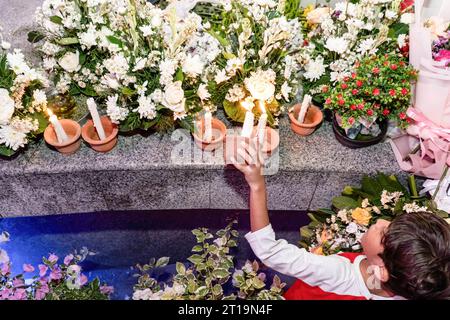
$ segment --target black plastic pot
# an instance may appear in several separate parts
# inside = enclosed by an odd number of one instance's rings
[[[339,142],[346,147],[353,149],[368,147],[377,144],[383,140],[386,135],[388,127],[388,121],[386,120],[377,121],[380,127],[381,133],[377,136],[372,138],[358,139],[360,140],[348,138],[344,130],[339,126],[335,115],[333,113],[333,130],[336,138]]]

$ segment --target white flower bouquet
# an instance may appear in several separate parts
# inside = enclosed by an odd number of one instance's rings
[[[0,32],[0,155],[6,157],[11,157],[27,145],[30,141],[35,140],[42,134],[48,123],[45,113],[47,106],[47,98],[44,90],[48,85],[48,81],[42,73],[31,67],[25,60],[23,53],[17,49],[10,51],[10,44],[4,40]]]
[[[345,187],[341,195],[332,199],[333,209],[320,209],[308,215],[312,221],[309,225],[301,228],[301,246],[316,254],[323,255],[335,254],[341,252],[358,252],[362,251],[361,238],[371,225],[375,224],[378,219],[393,220],[397,215],[418,212],[427,212],[441,216],[448,219],[449,213],[438,210],[434,201],[424,196],[420,197],[417,193],[417,189],[414,177],[412,175],[409,182],[409,189],[402,185],[395,176],[388,176],[381,173],[374,177],[365,176],[362,181],[361,188]]]
[[[343,1],[335,4],[334,8],[326,7],[319,7],[309,12],[306,16],[310,30],[306,38],[305,45],[302,51],[302,59],[304,67],[303,82],[306,92],[314,96],[314,100],[319,104],[323,104],[324,100],[323,94],[329,90],[329,86],[351,76],[355,63],[368,55],[374,55],[380,52],[386,52],[396,50],[405,45],[405,39],[409,29],[410,15],[401,0],[369,0],[365,1]]]
[[[45,0],[35,15],[40,30],[29,34],[29,39],[36,42],[43,40],[40,50],[43,55],[43,66],[51,74],[58,92],[93,97],[106,107],[106,112],[113,122],[119,123],[122,131],[155,128],[163,132],[177,124],[187,127],[191,127],[193,116],[199,111],[208,106],[209,93],[206,86],[202,81],[206,66],[215,59],[220,52],[218,41],[206,32],[200,17],[194,13],[180,12],[176,6],[169,5],[164,10],[144,0]]]
[[[251,109],[255,114],[261,114],[262,110],[257,106],[263,104],[268,114],[268,123],[272,126],[276,126],[278,122],[277,118],[283,110],[283,105],[293,101],[298,89],[299,67],[296,57],[303,40],[299,19],[289,19],[283,14],[285,7],[285,1],[265,0],[252,1],[248,0],[231,0],[222,2],[222,10],[216,19],[211,19],[211,34],[218,39],[224,48],[222,54],[208,70],[209,89],[212,95],[212,101],[217,105],[223,104],[227,116],[232,120],[238,122],[244,121],[246,111]]]

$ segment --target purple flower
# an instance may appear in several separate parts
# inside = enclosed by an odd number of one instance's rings
[[[22,279],[18,278],[14,278],[13,281],[13,287],[15,288],[22,287],[24,285],[24,281]]]
[[[88,281],[88,278],[83,274],[82,273],[78,279],[78,282],[80,286],[84,286]]]
[[[3,290],[0,290],[0,300],[7,300],[9,297],[12,291],[12,290],[8,288],[4,288]]]
[[[64,259],[64,264],[66,265],[70,264],[73,260],[74,258],[73,254],[71,254],[67,255]]]
[[[50,292],[49,287],[47,283],[44,279],[40,279],[42,280],[39,280],[40,285],[39,288],[36,289],[35,299],[38,300],[42,300],[45,298],[46,294]]]
[[[52,280],[58,280],[62,278],[63,277],[61,269],[58,267],[54,267],[56,268],[53,268],[51,272],[49,277],[51,281]]]
[[[40,277],[44,277],[46,274],[48,270],[48,267],[46,265],[40,264],[38,265],[39,271],[39,275]]]
[[[32,272],[36,269],[30,264],[23,264],[23,268],[24,272]]]
[[[15,300],[26,300],[27,298],[26,290],[24,289],[19,289],[15,290],[13,298]]]
[[[103,294],[108,295],[113,293],[114,291],[114,287],[112,286],[108,286],[104,285],[100,287],[100,292]]]
[[[50,254],[48,258],[48,261],[51,263],[56,263],[58,261],[59,257],[54,254]]]

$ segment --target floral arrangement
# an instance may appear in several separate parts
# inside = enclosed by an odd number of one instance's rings
[[[360,134],[377,136],[380,131],[377,121],[388,119],[396,121],[400,127],[406,127],[411,120],[406,114],[411,98],[411,83],[417,79],[417,73],[402,54],[394,53],[389,53],[384,55],[367,56],[357,63],[351,75],[338,82],[325,96],[326,98],[324,107],[334,111],[341,127],[346,129],[347,136],[355,138]]]
[[[285,1],[265,0],[260,1],[240,0],[230,0],[223,3],[222,10],[210,21],[211,27],[210,33],[219,40],[223,47],[223,52],[208,70],[209,90],[212,95],[211,100],[217,105],[223,105],[227,116],[235,122],[244,122],[245,114],[248,109],[256,114],[262,114],[262,106],[258,107],[259,103],[264,103],[264,107],[267,112],[269,125],[274,126],[278,125],[278,117],[284,109],[284,104],[292,102],[297,93],[298,85],[298,75],[299,65],[295,56],[303,42],[300,21],[295,17],[289,19],[284,15]]]
[[[408,31],[408,24],[411,18],[409,11],[410,6],[399,0],[374,0],[370,1],[343,1],[336,3],[334,7],[319,7],[307,13],[307,20],[312,29],[308,34],[302,51],[302,58],[304,66],[304,90],[313,96],[316,103],[323,104],[325,99],[323,95],[328,91],[330,86],[351,75],[356,62],[368,55],[397,50],[397,46],[404,47]]]
[[[176,262],[176,273],[171,280],[165,283],[159,282],[149,274],[154,268],[167,266],[170,258],[164,257],[158,260],[152,259],[149,264],[137,266],[141,273],[134,288],[133,299],[138,300],[233,300],[237,299],[258,300],[282,300],[282,290],[285,284],[281,282],[278,276],[274,277],[272,286],[266,290],[266,274],[259,272],[259,263],[247,261],[241,270],[236,270],[232,273],[234,266],[233,257],[230,253],[231,249],[237,246],[238,232],[232,227],[237,221],[233,221],[224,229],[217,231],[216,238],[205,228],[196,229],[191,232],[196,236],[197,244],[192,249],[193,254],[188,259],[192,265],[187,268],[185,264]],[[227,290],[231,282],[232,290]]]
[[[443,61],[447,67],[450,66],[450,21],[443,21],[442,18],[433,17],[425,22],[425,26],[427,26],[432,31],[433,41],[432,49],[433,55],[434,60],[439,61]]]
[[[381,173],[373,178],[366,176],[362,179],[362,188],[345,187],[341,195],[332,199],[333,209],[321,209],[308,215],[312,222],[307,226],[301,228],[301,246],[316,254],[325,255],[335,254],[341,252],[361,252],[361,238],[371,225],[379,219],[391,220],[398,215],[424,211],[439,215],[448,219],[449,213],[437,209],[436,204],[428,198],[418,196],[414,177],[410,177],[410,185],[411,193],[399,181],[396,176],[387,176]]]
[[[90,282],[86,276],[81,273],[82,269],[79,265],[87,256],[94,254],[85,248],[79,252],[75,252],[66,256],[62,263],[58,263],[59,257],[54,254],[50,254],[47,258],[43,257],[43,263],[37,266],[38,275],[29,278],[26,276],[34,274],[36,269],[32,264],[23,264],[23,273],[13,276],[11,273],[11,262],[6,251],[0,248],[0,300],[106,300],[113,291],[112,287],[105,285],[100,285],[99,278]],[[9,240],[9,235],[4,231],[0,236],[0,243]]]
[[[168,5],[164,10],[144,0],[108,0],[93,1],[45,0],[36,13],[36,20],[40,29],[29,34],[29,40],[33,42],[43,41],[40,47],[44,67],[51,75],[58,92],[93,97],[106,107],[106,112],[114,123],[119,123],[122,131],[156,128],[162,132],[172,128],[177,124],[191,129],[194,115],[204,108],[213,108],[208,101],[210,95],[203,77],[205,69],[221,52],[219,42],[207,32],[207,28],[196,13],[183,12],[173,5]]]
[[[27,145],[30,141],[37,139],[39,135],[43,132],[47,124],[47,120],[44,114],[47,107],[47,99],[45,90],[48,85],[48,81],[42,73],[37,70],[32,68],[25,60],[23,53],[18,49],[10,51],[11,45],[3,39],[0,27],[0,156],[11,157]]]

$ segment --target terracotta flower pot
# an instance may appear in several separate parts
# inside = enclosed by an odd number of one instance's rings
[[[299,123],[297,120],[299,112],[300,112],[301,104],[295,104],[293,112],[289,113],[289,117],[291,121],[291,129],[297,134],[303,136],[307,136],[313,133],[323,120],[323,112],[318,107],[314,105],[310,105],[310,106],[305,117],[304,123]]]
[[[99,137],[92,120],[88,120],[82,129],[82,137],[95,151],[105,153],[111,151],[116,145],[118,140],[117,136],[119,130],[117,125],[111,122],[110,118],[106,116],[102,116],[101,121],[107,138],[101,141]]]
[[[264,140],[262,144],[262,150],[263,154],[271,155],[275,149],[279,146],[280,140],[279,133],[275,130],[272,128],[267,126],[265,129],[265,133]],[[254,127],[253,132],[253,137],[256,137],[257,133],[257,127]]]
[[[56,134],[55,130],[52,124],[49,125],[44,132],[44,138],[47,143],[55,148],[56,150],[65,155],[69,155],[74,153],[80,148],[81,144],[81,138],[80,140],[81,132],[81,128],[79,124],[75,121],[67,119],[61,119],[60,122],[69,139],[66,143],[59,143]]]
[[[222,146],[226,135],[226,126],[223,122],[216,118],[212,118],[212,140],[208,143],[204,138],[204,118],[198,124],[198,131],[193,133],[193,136],[197,146],[203,150],[208,151],[212,151]]]

